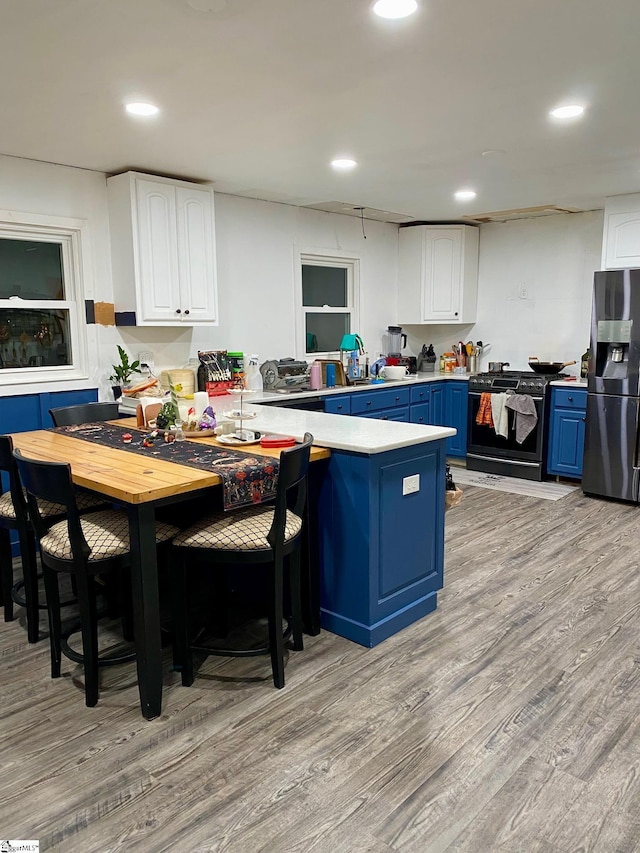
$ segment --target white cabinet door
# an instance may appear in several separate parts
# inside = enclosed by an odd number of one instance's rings
[[[181,304],[178,271],[178,245],[176,239],[176,191],[173,186],[162,183],[136,179],[137,229],[140,279],[139,284],[141,321],[179,321]]]
[[[423,265],[423,322],[458,322],[462,297],[462,280],[461,273],[462,251],[462,234],[460,228],[425,230],[423,245],[424,258]]]
[[[640,210],[632,212],[610,213],[605,216],[604,268],[623,268],[640,267]]]
[[[398,322],[403,324],[430,323],[444,323],[451,324],[472,323],[476,320],[479,229],[471,226],[457,225],[453,226],[414,226],[399,229],[399,255]]]
[[[127,172],[107,179],[116,324],[121,321],[127,325],[196,325],[200,323],[217,324],[217,297],[215,243],[214,194],[210,187],[134,172]]]
[[[177,239],[180,275],[180,301],[182,322],[210,322],[216,320],[217,304],[215,286],[215,250],[213,236],[213,218],[212,197],[210,191],[194,188],[181,188],[177,189]]]

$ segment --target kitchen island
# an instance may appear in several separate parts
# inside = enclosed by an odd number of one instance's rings
[[[437,607],[437,591],[443,586],[446,439],[456,433],[453,428],[384,421],[256,405],[257,416],[249,425],[260,432],[287,433],[300,440],[307,431],[314,435],[314,443],[332,450],[324,475],[311,482],[317,527],[317,555],[321,586],[321,627],[370,648],[432,611]]]

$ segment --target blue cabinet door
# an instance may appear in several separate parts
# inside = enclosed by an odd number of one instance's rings
[[[423,402],[423,403],[411,405],[410,410],[410,420],[412,423],[429,425],[433,422],[430,419],[430,406],[429,402]]]
[[[553,408],[551,420],[548,473],[581,479],[582,475],[586,412],[579,409],[573,409]]]
[[[42,425],[41,416],[40,395],[35,394],[5,397],[0,398],[0,433],[20,432],[40,429]]]
[[[444,426],[445,396],[444,382],[440,383],[433,383],[430,388],[430,410],[431,424],[438,426]]]
[[[445,421],[444,426],[454,427],[457,431],[456,435],[448,439],[446,443],[448,455],[458,457],[466,457],[467,434],[468,390],[468,383],[464,381],[450,381],[445,384]]]

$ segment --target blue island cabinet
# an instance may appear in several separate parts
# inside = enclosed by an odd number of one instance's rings
[[[321,625],[325,629],[368,647],[372,647],[434,610],[437,605],[437,591],[443,586],[445,483],[446,448],[444,438],[371,455],[334,450],[329,461],[329,475],[323,480],[319,501],[319,541],[321,573]],[[417,491],[411,491],[418,477]]]

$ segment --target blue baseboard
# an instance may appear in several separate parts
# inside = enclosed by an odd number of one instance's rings
[[[367,625],[321,608],[321,624],[322,628],[366,647],[372,648],[404,628],[432,612],[437,608],[437,592],[432,592],[371,625]]]

